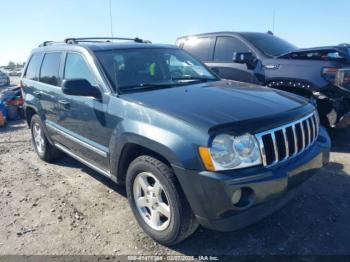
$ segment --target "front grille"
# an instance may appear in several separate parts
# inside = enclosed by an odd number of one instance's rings
[[[301,153],[311,146],[317,139],[319,132],[319,118],[317,112],[315,112],[299,120],[274,129],[263,132],[256,135],[260,149],[264,166],[269,166],[274,165],[282,161],[284,161]]]

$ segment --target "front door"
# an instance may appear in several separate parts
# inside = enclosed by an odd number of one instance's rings
[[[109,145],[112,129],[108,126],[107,109],[109,97],[102,92],[102,99],[99,100],[92,97],[72,96],[63,94],[61,98],[58,102],[60,106],[59,122],[59,126],[62,130],[62,143],[71,151],[82,158],[90,162],[94,165],[105,170],[109,170]],[[90,67],[81,53],[69,52],[66,57],[65,64],[65,68],[63,74],[63,80],[78,79],[84,79],[90,82],[91,85],[98,87],[97,81]]]
[[[235,53],[243,53],[252,52],[243,42],[236,38],[231,36],[218,36],[216,42],[214,52],[213,61],[206,63],[211,69],[221,77],[225,79],[229,79],[243,82],[254,83],[258,83],[254,73],[253,69],[248,68],[246,64],[235,63],[233,60]]]

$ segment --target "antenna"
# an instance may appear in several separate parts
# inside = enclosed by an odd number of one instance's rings
[[[272,32],[275,33],[275,19],[276,13],[274,8],[273,10],[272,25]]]
[[[110,29],[111,37],[113,37],[113,23],[112,8],[112,3],[111,1],[113,0],[109,0],[109,8],[110,24]]]

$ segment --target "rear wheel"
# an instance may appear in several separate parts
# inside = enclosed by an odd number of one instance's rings
[[[179,185],[171,168],[157,159],[150,156],[140,156],[133,161],[128,168],[126,181],[127,191],[129,203],[136,218],[139,224],[148,235],[158,242],[165,245],[173,245],[182,241],[195,231],[198,226],[191,209],[181,190]]]
[[[34,146],[36,152],[41,159],[47,162],[52,162],[52,161],[57,159],[58,158],[62,155],[61,151],[60,151],[52,145],[50,143],[46,137],[43,129],[43,125],[41,120],[39,116],[38,115],[34,115],[31,120],[31,127],[32,139]]]

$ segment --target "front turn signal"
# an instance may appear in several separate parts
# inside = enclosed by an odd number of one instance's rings
[[[204,164],[205,168],[209,171],[215,171],[215,167],[213,163],[209,149],[210,148],[204,147],[199,147],[199,154],[203,164]]]

